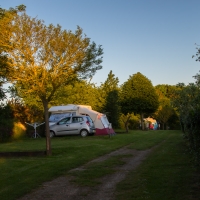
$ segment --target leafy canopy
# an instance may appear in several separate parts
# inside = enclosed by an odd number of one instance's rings
[[[21,12],[25,10],[25,6],[24,5],[20,5],[15,8],[11,8],[8,10],[1,8],[0,9],[0,100],[4,99],[6,97],[5,92],[5,91],[2,86],[6,81],[6,74],[8,70],[8,64],[9,66],[8,60],[7,53],[6,55],[6,50],[9,49],[10,45],[10,39],[13,29],[11,28],[12,26],[12,22],[13,18],[17,15],[17,13]]]
[[[129,77],[129,79],[122,85],[121,98],[121,104],[123,113],[127,114],[133,112],[139,114],[143,113],[150,114],[154,112],[155,112],[158,107],[158,97],[152,84],[151,81],[139,72]]]
[[[60,25],[55,26],[52,24],[46,26],[43,21],[36,18],[31,18],[25,12],[20,15],[16,15],[12,20],[11,26],[12,30],[12,34],[9,38],[9,48],[6,49],[6,53],[9,60],[9,69],[7,75],[7,79],[17,86],[20,92],[21,97],[28,96],[33,96],[41,100],[44,107],[47,142],[47,154],[50,153],[48,114],[48,106],[50,102],[54,97],[55,93],[62,87],[70,84],[79,79],[91,78],[96,72],[98,70],[102,68],[101,64],[103,51],[100,45],[97,47],[95,43],[90,41],[88,37],[84,35],[82,30],[79,26],[74,33],[72,31],[62,30]]]
[[[103,53],[101,47],[97,48],[95,43],[90,43],[90,39],[84,36],[81,28],[79,26],[74,34],[70,31],[62,30],[60,25],[54,26],[51,24],[47,27],[43,21],[31,18],[24,13],[20,16],[16,16],[14,22],[15,30],[11,38],[12,46],[11,50],[9,52],[9,56],[12,60],[9,77],[11,81],[20,83],[23,89],[25,89],[26,93],[31,93],[41,98],[39,99],[50,101],[56,90],[61,86],[66,85],[79,78],[87,78],[91,76],[99,69],[101,69],[102,58],[100,57]]]

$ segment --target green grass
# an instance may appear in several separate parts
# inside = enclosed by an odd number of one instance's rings
[[[173,181],[180,183],[187,189],[187,181],[183,181],[185,178],[188,179],[193,171],[189,162],[188,155],[181,153],[184,146],[182,145],[183,141],[180,131],[133,131],[127,134],[118,134],[110,138],[107,136],[95,136],[83,138],[77,136],[52,138],[51,142],[53,155],[47,157],[7,158],[0,158],[0,169],[1,173],[0,180],[0,200],[13,200],[29,192],[33,189],[39,186],[45,181],[51,180],[56,177],[62,175],[66,175],[69,170],[82,165],[95,158],[127,145],[134,149],[142,150],[150,148],[164,141],[155,151],[143,164],[138,170],[131,173],[131,180],[127,179],[128,182],[118,186],[119,194],[119,199],[124,195],[122,191],[126,189],[128,194],[132,195],[131,190],[135,192],[133,188],[139,184],[141,189],[142,194],[146,191],[148,195],[155,190],[159,192],[159,184],[164,182],[173,186],[176,185]],[[99,164],[90,165],[87,174],[79,174],[76,181],[83,184],[90,185],[96,184],[96,178],[104,176],[107,173],[112,173],[107,166],[114,167],[120,158],[118,157]],[[45,150],[46,142],[44,138],[40,138],[36,139],[27,139],[4,144],[0,144],[0,152],[9,151],[22,151]],[[172,179],[171,182],[165,177],[169,175],[178,176],[179,173],[179,179]],[[126,186],[131,184],[137,184],[129,188],[122,188]],[[169,187],[170,193],[174,194],[173,187]],[[155,176],[157,181],[153,183],[148,181],[154,179]],[[102,168],[99,172],[95,175],[95,170]],[[157,170],[161,174],[155,174]],[[87,179],[91,180],[87,183]]]
[[[158,200],[163,199],[170,200],[168,199],[178,200],[189,199],[191,189],[192,177],[194,171],[194,167],[188,154],[186,154],[185,147],[181,135],[177,134],[169,134],[169,137],[159,146],[154,150],[151,154],[142,164],[139,168],[131,172],[127,177],[127,179],[118,184],[117,188],[118,196],[117,200],[127,199],[125,200],[134,199],[141,199]]]
[[[118,156],[114,156],[102,162],[98,163],[92,163],[89,165],[82,171],[77,170],[77,171],[70,172],[69,175],[71,175],[75,177],[72,181],[72,182],[77,184],[81,186],[88,186],[93,187],[101,183],[101,182],[98,181],[98,179],[106,175],[111,174],[116,172],[115,167],[118,166],[125,164],[125,162],[121,159],[125,156],[120,155]]]

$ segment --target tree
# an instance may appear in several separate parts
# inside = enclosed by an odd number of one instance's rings
[[[0,142],[5,142],[9,140],[12,136],[13,134],[14,120],[13,111],[9,104],[5,104],[1,103],[0,106]]]
[[[186,86],[182,86],[181,89],[178,85],[177,87],[179,87],[179,90],[176,91],[176,98],[172,101],[174,107],[176,107],[179,113],[179,115],[181,126],[183,133],[187,129],[186,124],[188,124],[188,123],[190,116],[190,111],[194,111],[199,109],[200,92],[200,88],[198,85],[198,84],[191,83]]]
[[[84,80],[76,82],[73,84],[65,86],[59,89],[55,95],[55,99],[50,103],[54,105],[58,105],[65,104],[63,105],[70,104],[75,104],[90,105],[95,111],[95,107],[97,102],[97,89],[95,85],[91,83]]]
[[[173,103],[175,107],[176,106],[179,112],[181,125],[184,137],[188,142],[190,150],[193,153],[194,157],[198,163],[199,165],[200,163],[200,113],[200,89],[199,78],[198,73],[195,77],[196,79],[196,83],[191,83],[183,87],[179,90],[177,90],[177,98],[175,98]]]
[[[136,114],[140,114],[142,129],[144,130],[143,116],[145,114],[149,115],[156,111],[158,107],[158,97],[156,93],[155,89],[152,84],[151,81],[139,72],[129,77],[129,79],[122,85],[121,98],[121,108],[123,113],[125,114],[134,112]]]
[[[176,98],[176,90],[178,89],[177,86],[162,84],[163,85],[159,85],[155,86],[156,92],[158,96],[159,104],[159,106],[157,110],[153,115],[153,116],[162,126],[163,131],[166,124],[168,124],[173,127],[173,126],[176,127],[177,121],[177,114],[175,110],[172,106],[171,103],[174,98]],[[169,124],[169,120],[171,120],[173,119],[175,120],[170,123],[172,124]]]
[[[133,113],[129,114],[129,112],[127,115],[121,114],[120,117],[119,121],[120,125],[120,128],[125,128],[126,130],[127,133],[129,129],[140,129],[140,116],[138,115],[134,115]]]
[[[200,51],[199,44],[198,46],[195,42],[196,47],[197,45],[196,50],[197,50],[196,54],[192,56],[192,58],[196,58],[197,59],[195,60],[200,62]]]
[[[101,97],[103,100],[104,101],[102,105],[102,112],[104,112],[107,116],[109,120],[109,122],[111,122],[113,127],[119,127],[120,108],[119,99],[119,89],[118,85],[119,81],[117,77],[112,73],[112,69],[109,73],[107,78],[105,82],[101,84],[100,88],[101,92]]]
[[[175,93],[178,88],[176,85],[160,84],[158,85],[156,85],[155,88],[158,95],[159,96],[167,98],[171,100],[172,99],[174,99],[175,95]],[[183,83],[179,83],[180,87],[182,84]]]
[[[33,96],[31,100],[29,99],[23,98],[23,99],[19,97],[17,89],[13,86],[9,86],[8,90],[7,91],[9,92],[10,98],[7,102],[10,106],[12,108],[15,120],[16,121],[21,123],[25,125],[25,122],[31,122],[29,123],[39,122],[43,122],[44,118],[41,106],[37,105],[39,104],[35,102],[37,101],[33,101],[34,97]]]
[[[160,123],[162,124],[162,128],[164,131],[164,127],[165,125],[173,114],[174,114],[174,112],[173,108],[169,105],[163,105],[161,106],[160,106],[159,110],[156,112],[155,117],[159,122]]]
[[[84,35],[82,30],[79,26],[75,32],[63,30],[60,25],[55,26],[51,24],[47,27],[43,21],[29,17],[25,12],[20,15],[15,16],[12,22],[13,30],[10,40],[10,47],[7,51],[8,58],[10,59],[9,70],[7,77],[12,83],[20,87],[20,94],[22,98],[25,96],[34,96],[40,100],[43,106],[45,119],[46,137],[46,151],[47,155],[51,155],[51,151],[48,116],[48,106],[54,97],[55,93],[62,87],[71,83],[79,79],[85,79],[94,75],[96,71],[102,68],[101,64],[103,51],[100,45],[97,47],[95,43],[90,41],[90,39]]]
[[[26,7],[23,5],[19,5],[21,6],[16,6],[16,8],[11,8],[8,10],[6,10],[2,8],[0,8],[0,100],[2,100],[6,97],[5,92],[5,91],[2,86],[6,81],[5,79],[8,68],[9,63],[8,62],[8,58],[6,52],[6,51],[10,46],[10,37],[13,29],[11,27],[12,22],[13,18],[17,15],[17,13],[24,11]]]

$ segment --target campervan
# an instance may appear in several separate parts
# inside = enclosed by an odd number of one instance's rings
[[[51,107],[49,110],[50,116],[49,121],[49,125],[53,125],[54,124],[61,119],[67,117],[67,116],[86,115],[91,116],[89,117],[93,120],[96,130],[95,136],[96,135],[101,135],[114,134],[114,129],[113,131],[112,126],[109,122],[106,115],[93,110],[92,110],[91,106],[84,105],[68,104],[69,105],[55,106]]]

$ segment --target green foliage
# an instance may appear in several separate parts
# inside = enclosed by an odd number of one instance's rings
[[[133,112],[138,114],[143,113],[150,114],[154,112],[158,107],[158,97],[152,84],[150,80],[140,73],[139,72],[129,77],[128,81],[127,81],[122,85],[121,100],[122,109],[123,113]]]
[[[169,99],[173,99],[175,95],[175,91],[178,89],[177,86],[173,85],[163,84],[158,84],[160,85],[156,85],[155,88],[157,90],[161,93],[162,93],[163,96]]]
[[[32,96],[35,100],[40,100],[43,106],[46,129],[47,147],[47,154],[51,154],[48,118],[48,105],[57,91],[64,86],[73,84],[74,80],[90,78],[95,74],[97,70],[101,69],[103,51],[100,45],[98,46],[83,34],[83,30],[78,26],[74,33],[71,31],[63,30],[60,25],[55,26],[51,24],[48,26],[41,20],[29,17],[24,11],[21,15],[17,15],[13,18],[9,18],[9,24],[10,32],[9,37],[1,33],[0,38],[3,45],[6,46],[5,51],[9,59],[8,70],[6,77],[9,81],[16,85],[16,87],[19,91],[18,93],[22,99],[23,98],[28,96],[29,100]],[[19,10],[23,10],[22,6]]]
[[[10,37],[12,30],[10,27],[11,22],[13,18],[17,15],[18,12],[20,12],[24,11],[26,7],[24,5],[20,5],[15,8],[11,8],[8,10],[4,9],[0,7],[0,101],[4,99],[5,99],[6,95],[5,96],[5,91],[2,87],[2,84],[6,82],[6,74],[8,73],[9,63],[9,58],[8,58],[6,53],[5,53],[9,46]]]
[[[154,119],[155,117],[157,121],[162,125],[162,129],[164,130],[164,124],[165,126],[168,121],[169,121],[170,117],[174,114],[174,109],[169,105],[160,105],[160,107],[158,111],[154,114]]]
[[[197,80],[195,84],[193,83],[190,84],[181,88],[181,89],[177,91],[177,98],[173,101],[173,105],[176,106],[180,114],[180,120],[182,127],[182,132],[183,130],[184,137],[188,142],[190,153],[191,151],[194,156],[194,158],[197,164],[200,164],[200,125],[199,127],[200,121],[200,114],[199,116],[200,110],[200,103],[199,105],[200,99],[200,91],[199,76],[196,76],[196,80]]]
[[[188,116],[187,122],[185,122],[185,136],[186,138],[189,142],[189,147],[191,152],[193,153],[196,163],[200,164],[200,107],[199,107],[195,109],[197,110],[190,110]]]
[[[8,103],[7,105],[1,104],[0,107],[0,142],[5,142],[9,141],[13,134],[14,120],[13,112],[12,109]]]
[[[9,86],[9,89],[7,90],[9,93],[10,94],[10,98],[7,102],[10,106],[12,108],[15,120],[15,121],[20,122],[25,125],[25,122],[31,123],[36,122],[43,122],[44,120],[43,109],[41,104],[41,100],[39,103],[37,100],[33,95],[30,99],[30,95],[28,95],[22,99],[18,93],[21,90],[17,90],[17,88],[13,86]]]
[[[73,84],[65,86],[64,86],[57,91],[54,96],[51,102],[50,101],[50,105],[59,105],[74,104],[85,105],[89,105],[95,110],[97,102],[97,95],[98,95],[96,86],[93,84],[84,80],[80,81],[78,81]]]
[[[170,127],[170,129],[180,129],[177,127],[180,127],[178,118],[178,114],[174,107],[172,106],[172,102],[176,97],[176,91],[179,90],[179,87],[170,85],[166,85],[162,84],[164,85],[159,85],[155,86],[156,92],[158,96],[159,104],[159,106],[157,110],[153,115],[153,116],[161,125],[162,130],[167,129],[167,127]]]
[[[196,48],[197,51],[195,55],[192,56],[192,58],[196,58],[196,61],[200,61],[200,48],[197,46],[200,46],[196,44],[197,47]]]
[[[101,111],[101,112],[106,114],[110,123],[112,123],[112,125],[114,128],[118,128],[119,126],[120,109],[119,94],[119,89],[118,85],[119,81],[117,77],[110,71],[106,80],[104,83],[102,83],[99,89],[100,93],[99,98],[101,98],[101,104],[102,102],[101,108],[98,109]]]
[[[123,114],[131,113],[140,114],[142,128],[144,131],[144,125],[143,120],[144,114],[149,115],[156,111],[158,107],[158,97],[156,93],[155,89],[152,84],[151,81],[139,72],[129,77],[129,79],[122,85],[121,96],[120,94],[121,109]],[[128,131],[128,128],[125,129]]]
[[[1,84],[0,85],[0,101],[4,99],[5,99],[6,96],[3,88]]]
[[[119,124],[121,129],[125,129],[126,127],[127,126],[129,130],[133,130],[140,129],[140,116],[138,115],[134,115],[133,113],[131,114],[126,114],[128,115],[121,114],[120,117]],[[127,122],[128,117],[129,119]],[[127,125],[125,124],[128,123]]]
[[[106,105],[105,103],[104,109],[110,123],[112,123],[112,127],[115,128],[119,128],[119,118],[120,114],[119,99],[119,94],[118,90],[112,90],[114,91],[110,91],[107,96],[106,101]]]
[[[167,126],[168,125],[170,130],[180,130],[181,128],[180,124],[179,115],[175,108],[173,108],[172,113],[167,122]]]
[[[9,62],[10,60],[6,52],[7,52],[7,50],[12,48],[11,42],[11,37],[13,29],[12,24],[14,17],[16,17],[19,12],[21,12],[25,11],[26,7],[24,5],[20,5],[13,8],[12,7],[8,10],[1,8],[0,9],[0,86],[2,81],[6,81],[4,79],[9,71]]]

